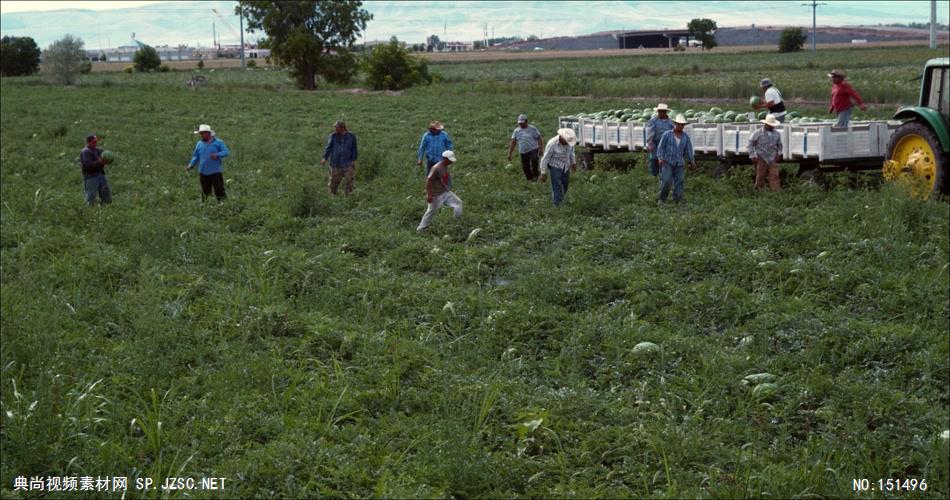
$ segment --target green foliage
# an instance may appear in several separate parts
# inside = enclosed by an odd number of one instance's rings
[[[81,61],[79,73],[84,75],[89,74],[92,72],[92,62],[88,60]]]
[[[246,67],[252,69],[256,68],[257,67],[257,63],[255,59],[251,59],[246,62]]]
[[[331,2],[303,1],[297,2],[240,1],[234,10],[248,21],[248,30],[252,33],[257,30],[264,31],[268,37],[261,42],[262,47],[269,48],[276,59],[289,66],[299,86],[306,90],[316,90],[316,76],[320,75],[332,82],[348,81],[356,72],[356,62],[351,50],[354,42],[373,15],[361,8],[363,2],[356,0],[342,0]]]
[[[200,70],[204,68],[205,64],[203,59],[199,59],[197,63],[197,68]]]
[[[806,41],[807,37],[802,28],[786,28],[782,31],[779,42],[779,52],[783,53],[796,52],[801,51]]]
[[[167,72],[172,71],[172,68],[166,64],[163,64],[159,66],[158,71],[163,73]]]
[[[23,76],[35,74],[39,69],[41,52],[32,37],[17,37],[3,36],[0,40],[0,75],[5,76]]]
[[[78,82],[85,54],[83,49],[84,43],[80,38],[67,34],[61,39],[51,44],[43,53],[42,57],[43,65],[42,70],[47,80],[53,83],[65,85],[72,85]]]
[[[429,73],[426,61],[420,57],[414,56],[393,37],[389,43],[375,46],[363,61],[363,70],[366,75],[367,84],[374,90],[400,90],[420,84],[432,84],[432,77]]]
[[[714,33],[717,29],[717,25],[715,21],[707,18],[694,18],[688,23],[687,28],[691,36],[702,43],[704,50],[716,48],[717,44]]]
[[[156,50],[152,46],[145,45],[135,52],[133,60],[135,71],[140,72],[151,72],[157,70],[161,65],[161,59]]]

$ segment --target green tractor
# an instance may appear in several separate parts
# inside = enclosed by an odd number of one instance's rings
[[[907,183],[915,196],[926,199],[932,194],[950,195],[950,58],[935,58],[926,62],[922,79],[918,106],[901,107],[893,118],[904,121],[890,137],[883,169],[885,179]]]

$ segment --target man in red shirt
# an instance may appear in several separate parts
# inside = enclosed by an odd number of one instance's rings
[[[834,70],[826,76],[832,79],[831,105],[829,109],[829,113],[837,113],[837,123],[833,126],[846,128],[850,120],[853,108],[852,99],[859,107],[863,112],[867,109],[860,96],[856,91],[849,83],[845,82],[845,73],[839,70]]]

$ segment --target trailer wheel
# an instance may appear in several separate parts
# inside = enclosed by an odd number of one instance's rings
[[[918,121],[911,121],[903,124],[896,130],[889,140],[883,174],[886,180],[907,183],[913,196],[926,199],[932,194],[948,194],[950,184],[947,171],[950,167],[947,156],[942,150],[939,140],[928,126]]]

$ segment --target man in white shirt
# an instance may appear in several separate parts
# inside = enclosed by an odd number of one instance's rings
[[[757,110],[767,108],[769,113],[780,123],[784,123],[787,111],[780,91],[775,87],[770,79],[766,78],[760,81],[760,85],[764,93],[763,102],[753,107]]]
[[[560,206],[568,189],[570,173],[576,171],[576,162],[574,148],[576,138],[573,129],[563,128],[558,130],[558,135],[548,141],[544,149],[544,154],[540,162],[540,175],[539,180],[542,184],[546,181],[549,171],[551,178],[552,198],[554,206]]]

